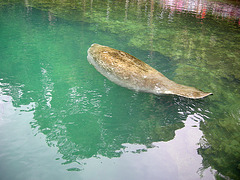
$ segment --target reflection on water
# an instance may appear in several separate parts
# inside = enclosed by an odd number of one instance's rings
[[[185,179],[189,177],[194,180],[200,176],[213,178],[213,174],[204,174],[209,167],[216,169],[213,173],[219,176],[229,176],[236,179],[239,173],[238,165],[239,151],[239,102],[238,39],[236,26],[239,19],[239,9],[234,6],[216,2],[199,1],[107,1],[103,4],[93,1],[25,1],[25,8],[16,5],[8,6],[1,6],[0,18],[1,28],[0,38],[2,42],[0,46],[1,57],[0,66],[0,128],[7,127],[13,130],[10,134],[6,131],[2,131],[4,141],[0,142],[11,149],[12,154],[16,153],[15,143],[28,148],[29,157],[41,156],[35,145],[31,148],[27,143],[32,135],[25,136],[26,142],[14,139],[16,135],[21,135],[27,127],[23,126],[20,133],[14,125],[29,124],[36,137],[44,135],[44,140],[50,147],[58,149],[54,154],[55,159],[61,164],[66,166],[69,172],[81,171],[83,177],[93,178],[93,171],[99,172],[105,168],[110,169],[107,174],[111,177],[123,174],[115,173],[114,167],[127,173],[129,167],[134,174],[139,174],[138,179],[159,178],[159,170],[163,176],[172,179]],[[94,42],[110,46],[128,52],[150,64],[170,78],[214,92],[214,96],[200,100],[190,100],[185,98],[173,96],[162,96],[158,97],[148,94],[134,92],[120,87],[110,82],[99,74],[87,61],[87,49]],[[11,157],[11,153],[3,154],[8,151],[4,149],[0,152],[5,161]],[[219,26],[214,22],[219,16],[224,17]],[[33,159],[22,160],[29,168]],[[231,25],[225,27],[225,17]],[[20,148],[16,158],[22,153]],[[225,32],[232,32],[225,37]],[[35,8],[44,9],[45,11],[36,10]],[[13,125],[9,120],[14,118]],[[53,167],[60,167],[54,163]],[[11,123],[5,126],[5,122]]]
[[[101,89],[94,87],[89,87],[84,84],[79,83],[79,87],[68,87],[61,85],[62,81],[58,82],[54,82],[47,71],[43,67],[40,73],[42,86],[41,92],[34,92],[31,96],[38,97],[34,113],[34,119],[36,120],[31,122],[31,126],[47,136],[48,145],[53,146],[57,146],[64,159],[68,162],[75,162],[78,158],[82,159],[100,155],[110,157],[118,157],[122,154],[118,150],[122,148],[124,143],[141,144],[151,147],[152,142],[163,141],[168,141],[174,138],[176,130],[184,126],[183,122],[188,115],[195,113],[197,118],[198,111],[200,116],[207,116],[208,110],[204,107],[204,101],[193,101],[178,97],[164,97],[158,98],[144,94],[137,94],[124,89],[113,89],[111,84],[105,80],[101,80],[103,85]],[[23,87],[18,92],[25,95],[27,90]],[[18,101],[15,105],[17,106],[21,105],[21,97],[17,97]],[[116,99],[116,94],[122,98]],[[10,92],[15,96],[16,92]],[[6,93],[6,89],[2,90]],[[205,111],[206,115],[202,112]],[[96,82],[92,79],[91,81]]]
[[[239,21],[237,22],[240,23],[239,20],[240,16],[240,12],[239,8],[233,5],[222,2],[203,0],[160,0],[159,3],[162,6],[167,9],[169,9],[173,12],[180,11],[178,12],[187,11],[194,13],[198,17],[202,19],[204,19],[206,15],[207,14],[211,14],[216,17],[221,18],[235,19]]]
[[[19,102],[15,102],[15,106],[20,108],[21,116],[26,117],[28,112],[33,112],[33,118],[30,122],[31,126],[36,134],[43,133],[46,137],[46,143],[51,147],[57,147],[58,152],[63,160],[62,165],[66,165],[68,171],[77,171],[84,170],[88,171],[89,166],[83,164],[92,162],[87,160],[92,157],[100,159],[105,163],[109,161],[107,158],[114,158],[123,156],[119,163],[125,163],[123,161],[126,157],[137,160],[134,156],[128,157],[130,153],[137,154],[149,152],[148,156],[154,163],[154,156],[158,155],[160,159],[168,160],[173,166],[180,165],[184,158],[196,157],[198,163],[200,159],[197,157],[196,150],[190,148],[187,156],[182,157],[183,147],[188,148],[197,147],[195,140],[202,135],[191,134],[192,130],[195,134],[200,121],[207,117],[208,111],[204,106],[205,102],[201,101],[196,102],[178,97],[164,97],[158,98],[144,94],[136,94],[127,90],[125,91],[114,90],[111,83],[104,82],[103,90],[100,94],[98,89],[89,90],[86,88],[81,88],[73,87],[68,89],[65,87],[56,89],[58,85],[57,82],[52,82],[50,76],[42,81],[42,89],[38,92],[32,92],[31,97],[41,97],[35,103],[31,103],[24,108],[21,104],[26,103],[23,96],[17,98]],[[15,100],[4,94],[15,96],[20,91],[22,95],[26,95],[30,87],[23,86],[17,91],[12,91],[17,88],[12,85],[1,83],[3,107],[7,107],[5,103],[7,97],[10,104]],[[184,122],[188,117],[189,126],[197,126],[193,129],[188,129],[189,133],[178,136],[178,140],[173,141],[170,145],[159,143],[162,141],[171,141],[175,136],[175,131],[180,128],[184,128]],[[175,178],[177,175],[164,167],[163,166],[161,172],[172,173],[170,177]],[[188,144],[189,140],[184,139],[186,138],[193,139],[192,145]],[[162,149],[159,153],[151,148],[157,148]],[[40,71],[39,75],[47,74],[47,71]],[[181,166],[183,173],[187,170],[185,166]],[[116,93],[123,98],[116,100]],[[193,168],[196,170],[201,166],[196,164]],[[2,114],[8,114],[7,110],[3,109]],[[174,148],[180,148],[180,152],[175,152]],[[172,159],[178,158],[176,165]],[[193,163],[185,165],[190,168]],[[52,93],[48,93],[50,89],[54,89]],[[97,165],[100,160],[96,160]],[[168,149],[172,152],[166,151]],[[91,173],[86,175],[90,176]]]

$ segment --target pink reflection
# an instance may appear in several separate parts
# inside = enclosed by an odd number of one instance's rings
[[[169,9],[173,12],[174,11],[187,11],[195,13],[199,18],[204,19],[206,15],[207,14],[211,14],[217,17],[227,18],[232,19],[238,19],[239,24],[240,22],[239,23],[240,13],[240,9],[237,7],[233,5],[227,4],[225,4],[221,2],[216,2],[204,0],[159,0],[159,2],[161,5],[162,3],[165,8]]]

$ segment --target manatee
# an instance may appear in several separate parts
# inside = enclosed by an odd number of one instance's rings
[[[105,46],[97,44],[92,44],[88,50],[88,54],[87,58],[90,64],[94,66],[96,70],[111,81],[123,87],[133,90],[142,92],[151,93],[156,95],[169,94],[181,96],[188,98],[195,99],[203,98],[213,93],[204,92],[193,87],[178,84],[171,80],[166,77],[161,73],[147,64],[133,56],[125,52],[118,50]]]

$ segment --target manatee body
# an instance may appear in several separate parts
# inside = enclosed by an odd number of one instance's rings
[[[140,91],[150,93],[157,95],[168,94],[172,94],[189,98],[196,99],[205,97],[212,94],[201,91],[193,87],[178,84],[170,80],[161,73],[142,61],[131,55],[125,52],[108,47],[97,44],[92,44],[88,50],[88,54],[87,58],[90,64],[91,64],[104,76],[113,82],[123,87],[137,91]]]

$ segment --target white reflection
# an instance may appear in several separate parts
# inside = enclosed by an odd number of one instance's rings
[[[108,0],[107,7],[107,15],[106,19],[109,20],[110,11],[111,9],[110,10],[109,0]]]
[[[12,97],[8,95],[6,95],[0,94],[0,126],[11,121],[18,119],[19,118],[13,118],[13,117],[21,115],[24,112],[32,112],[33,114],[35,107],[35,102],[31,102],[27,105],[21,105],[18,107],[17,108],[13,106],[13,101],[14,101]],[[3,91],[1,87],[0,90],[1,93]],[[4,90],[5,92],[5,89]]]
[[[54,89],[54,84],[55,83],[51,82],[51,79],[48,74],[46,69],[42,68],[41,70],[43,78],[42,78],[43,88],[44,98],[46,101],[47,106],[51,108],[52,95],[53,87]]]
[[[129,0],[126,0],[125,5],[125,20],[127,20],[128,16],[128,12]]]
[[[206,169],[202,168],[202,157],[196,152],[199,147],[199,142],[203,134],[202,133],[199,128],[199,121],[203,120],[202,116],[193,114],[188,116],[185,122],[185,127],[176,131],[176,135],[173,140],[166,142],[157,142],[153,143],[154,148],[147,148],[145,145],[137,144],[124,143],[122,148],[117,151],[122,153],[121,157],[113,158],[109,158],[99,155],[95,159],[95,157],[83,160],[87,165],[81,175],[82,175],[83,179],[96,179],[96,174],[103,179],[110,179],[114,176],[116,180],[125,179],[177,179],[181,180],[190,179],[201,179],[214,180],[215,170],[210,168]],[[93,169],[95,173],[92,173]]]
[[[68,96],[70,97],[69,100],[70,101],[69,104],[70,105],[69,110],[72,114],[77,113],[82,113],[92,110],[94,111],[91,111],[93,114],[101,112],[100,111],[99,109],[101,105],[101,99],[102,95],[93,90],[89,91],[84,90],[82,87],[73,87],[69,89],[69,91]]]

